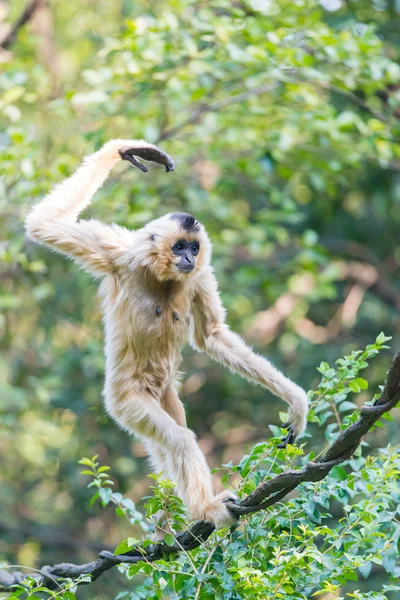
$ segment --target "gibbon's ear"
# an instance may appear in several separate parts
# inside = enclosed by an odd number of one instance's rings
[[[119,149],[119,153],[122,159],[130,162],[134,166],[138,168],[143,172],[148,172],[148,169],[139,161],[134,157],[137,156],[145,160],[155,162],[159,164],[165,165],[166,172],[170,172],[175,170],[175,165],[173,159],[168,155],[156,146],[146,143],[141,147],[131,146],[126,146]]]

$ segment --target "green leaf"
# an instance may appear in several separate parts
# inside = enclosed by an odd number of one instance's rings
[[[103,466],[99,468],[98,468],[97,472],[100,473],[102,473],[106,471],[110,470],[111,467],[107,466]]]
[[[108,488],[99,488],[99,494],[103,503],[104,507],[105,506],[110,502],[113,492],[112,489]]]
[[[143,568],[146,564],[144,561],[140,561],[137,563],[129,566],[129,576],[132,577],[138,573],[141,572]]]
[[[114,555],[123,554],[129,551],[130,550],[130,546],[128,540],[128,539],[121,541],[120,543],[114,551]]]
[[[354,381],[357,383],[360,389],[368,389],[368,383],[365,379],[361,378],[356,378]]]
[[[393,338],[390,336],[384,336],[386,335],[382,332],[377,336],[375,344],[376,343],[379,346],[383,345],[386,342],[391,340]]]
[[[175,544],[175,538],[172,534],[168,533],[166,533],[164,537],[164,542],[169,546],[174,546]]]
[[[80,464],[93,467],[93,461],[91,459],[87,458],[83,458],[77,462]]]
[[[358,393],[361,391],[361,387],[359,385],[356,380],[352,381],[348,384],[348,385],[351,390],[356,393]]]
[[[355,403],[348,401],[344,401],[346,402],[342,402],[339,406],[339,411],[341,412],[345,412],[350,410],[353,411],[357,409],[358,409],[357,403],[356,405]]]
[[[384,413],[383,413],[380,418],[382,418],[388,421],[393,422],[394,420],[392,414],[388,412]]]
[[[100,496],[99,492],[96,492],[92,497],[89,502],[89,505],[92,509],[93,504],[95,503],[96,499],[100,497]]]
[[[359,566],[359,570],[364,579],[366,579],[368,578],[372,568],[372,562],[368,562],[363,565],[361,565]]]

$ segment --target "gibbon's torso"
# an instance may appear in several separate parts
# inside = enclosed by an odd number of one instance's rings
[[[100,294],[103,299],[103,317],[105,328],[105,350],[107,366],[106,371],[107,375],[105,393],[120,396],[132,391],[149,393],[156,398],[160,398],[169,385],[173,384],[181,361],[180,349],[187,340],[189,330],[191,295],[188,291],[188,286],[176,281],[161,282],[150,276],[146,269],[138,268],[133,271],[107,276],[100,285]]]

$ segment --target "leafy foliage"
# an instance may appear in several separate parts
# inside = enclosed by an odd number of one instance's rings
[[[116,598],[140,599],[189,598],[201,599],[222,598],[260,600],[267,597],[299,600],[331,594],[333,598],[391,598],[390,594],[399,591],[400,562],[398,548],[400,541],[399,501],[400,447],[389,446],[374,456],[364,456],[360,451],[343,466],[337,466],[321,482],[301,484],[297,494],[284,503],[277,503],[269,509],[248,516],[238,527],[220,531],[193,552],[184,551],[153,563],[145,560],[119,567],[128,579],[134,579],[137,584],[133,591],[121,592]],[[276,448],[277,439],[255,445],[237,465],[224,465],[228,475],[235,476],[235,491],[240,498],[249,494],[261,483],[290,468],[295,469],[313,458],[303,443],[302,447],[289,446],[284,450]],[[165,509],[168,514],[165,543],[173,547],[177,542],[173,532],[186,527],[182,502],[173,495],[173,484],[160,476],[152,476],[156,483],[153,497],[147,502],[147,517],[151,519],[159,509]],[[358,371],[366,366],[366,359],[375,356],[388,338],[380,333],[375,343],[367,346],[366,350],[353,353],[354,360],[338,359],[339,375],[334,383],[327,388],[325,384],[334,380],[335,372],[323,363],[319,369],[324,375],[318,391],[329,389],[333,397],[339,397],[345,380],[350,391],[358,378]],[[100,496],[105,507],[110,501],[117,505],[117,514],[125,516],[131,525],[137,522],[144,524],[143,517],[123,498],[107,486],[112,483],[107,474],[109,467],[100,467],[96,456],[91,459],[83,458],[80,463],[91,468],[82,472],[92,477],[88,487],[97,488],[94,499]],[[352,583],[366,580],[375,565],[384,570],[393,581],[392,585],[384,585],[381,592],[362,592]],[[123,554],[140,547],[144,549],[152,542],[148,539],[139,547],[140,539],[129,537],[118,545],[114,554]],[[28,598],[47,590],[30,579]],[[67,580],[60,591],[61,598],[66,591],[71,596],[73,587],[81,582]],[[23,588],[18,587],[11,597],[19,597]],[[329,411],[330,402],[319,412]]]

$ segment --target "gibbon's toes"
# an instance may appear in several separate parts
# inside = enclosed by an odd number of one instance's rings
[[[229,511],[232,516],[236,521],[238,520],[238,516],[232,511],[231,510],[232,505],[239,505],[239,500],[237,496],[231,492],[227,492],[227,496],[223,499],[223,503],[228,506],[227,507]]]
[[[127,160],[134,166],[145,172],[149,170],[139,161],[134,157],[137,156],[145,160],[155,162],[164,165],[167,173],[175,170],[175,165],[173,159],[159,148],[151,144],[147,144],[142,147],[132,147],[126,146],[119,149],[119,155],[123,160]]]
[[[237,497],[231,492],[226,490],[218,494],[206,508],[203,518],[207,521],[212,522],[215,526],[217,530],[224,527],[229,527],[233,525],[237,522],[237,518],[229,509],[228,503],[237,503]]]
[[[224,504],[228,504],[230,503],[237,504],[238,502],[238,498],[234,493],[229,491],[230,490],[225,490],[225,491],[218,495],[217,497],[221,497]]]
[[[284,428],[282,429],[287,429],[288,431],[287,435],[286,436],[282,438],[281,443],[276,446],[280,449],[285,448],[288,444],[292,444],[295,440],[296,436],[294,432],[294,425],[290,425],[289,423],[286,423],[280,427]]]

